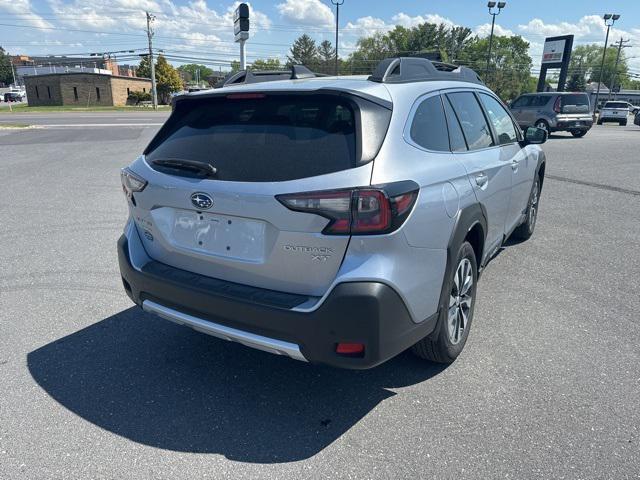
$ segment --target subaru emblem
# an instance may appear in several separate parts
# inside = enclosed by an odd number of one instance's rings
[[[205,193],[200,192],[196,192],[191,195],[191,202],[197,209],[201,210],[205,210],[210,209],[213,205],[213,200],[211,196]]]

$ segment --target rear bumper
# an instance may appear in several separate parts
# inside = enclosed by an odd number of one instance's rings
[[[159,267],[139,270],[132,265],[127,238],[123,235],[118,242],[119,265],[126,292],[133,301],[147,311],[215,336],[274,353],[287,355],[296,359],[346,368],[361,369],[374,367],[400,353],[433,331],[437,320],[437,314],[419,323],[414,323],[400,296],[389,286],[376,282],[354,282],[338,284],[316,310],[303,312],[269,304],[263,300],[270,297],[269,291],[257,292],[242,300],[230,290],[241,286],[232,283],[227,290],[217,285],[214,292],[209,286],[209,278],[163,265]],[[343,342],[365,344],[364,356],[356,357],[340,355],[335,352],[336,345]]]
[[[604,115],[600,117],[599,116],[599,121],[604,122],[623,122],[627,121],[628,117],[628,115],[622,116]]]
[[[551,128],[552,131],[566,131],[585,130],[589,130],[593,125],[593,120],[590,118],[586,119],[572,119],[558,120]]]

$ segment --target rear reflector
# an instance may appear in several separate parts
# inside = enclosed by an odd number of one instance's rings
[[[364,344],[358,343],[338,343],[336,346],[336,353],[343,355],[360,356],[364,355],[365,348]]]
[[[408,216],[417,198],[419,187],[415,182],[408,181],[389,184],[378,187],[310,192],[280,195],[275,196],[283,205],[292,210],[320,215],[330,220],[321,233],[331,235],[368,235],[389,233],[399,228]]]

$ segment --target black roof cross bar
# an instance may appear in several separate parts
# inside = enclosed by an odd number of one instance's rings
[[[405,83],[427,81],[460,81],[485,85],[477,73],[468,67],[460,66],[429,60],[425,58],[411,57],[393,57],[382,60],[377,66],[372,75],[368,77],[368,80],[381,83]]]
[[[247,70],[240,71],[232,75],[224,81],[223,86],[243,84],[261,83],[270,81],[299,79],[312,78],[325,75],[315,73],[303,65],[292,65],[290,70],[255,71]]]

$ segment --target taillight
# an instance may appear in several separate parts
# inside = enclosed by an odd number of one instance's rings
[[[143,191],[147,184],[147,181],[141,177],[136,174],[128,168],[123,168],[121,171],[121,181],[124,193],[129,199],[133,201],[133,193]]]
[[[555,101],[553,109],[555,113],[561,113],[561,98],[562,97],[558,96]]]
[[[408,216],[417,198],[418,192],[418,185],[411,181],[388,184],[378,187],[323,191],[279,195],[275,196],[283,205],[292,210],[320,215],[330,220],[321,233],[332,235],[367,235],[389,233],[399,228]]]

